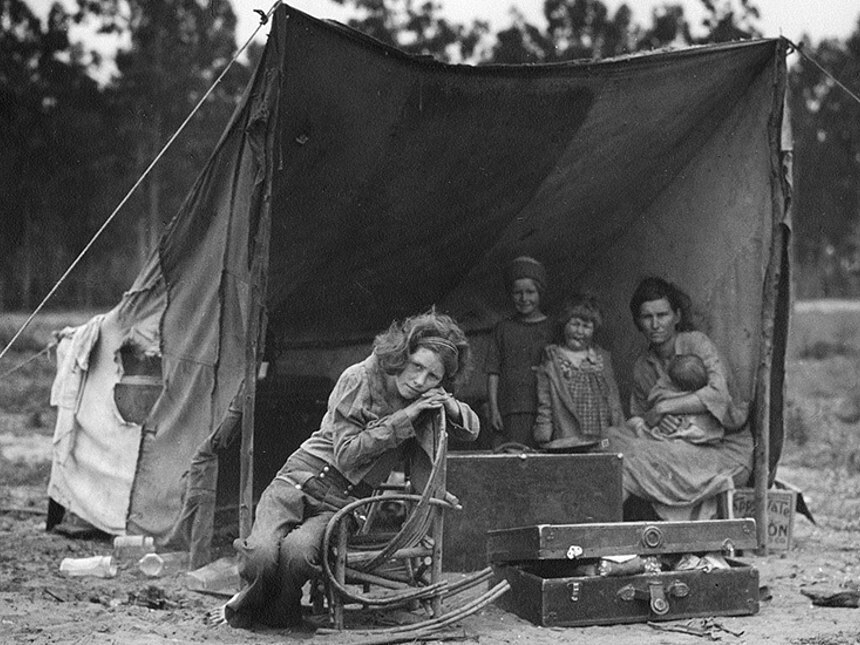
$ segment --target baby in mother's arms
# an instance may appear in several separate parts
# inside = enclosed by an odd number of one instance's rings
[[[724,430],[714,415],[707,411],[698,413],[676,414],[667,414],[658,420],[654,411],[656,404],[661,401],[693,393],[708,386],[708,372],[703,360],[695,354],[678,354],[670,359],[663,374],[651,389],[647,400],[648,409],[643,416],[633,416],[627,422],[628,426],[637,431],[647,433],[659,440],[682,438],[692,443],[706,443],[720,440],[724,435]]]

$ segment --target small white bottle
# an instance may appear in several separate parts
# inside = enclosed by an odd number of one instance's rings
[[[144,555],[155,552],[154,538],[150,536],[137,535],[115,536],[113,543],[113,557],[119,561],[138,560]]]
[[[150,553],[144,556],[139,560],[138,565],[139,570],[145,575],[151,577],[159,577],[187,570],[189,555],[187,552],[170,552],[166,553]]]
[[[113,556],[94,556],[82,558],[64,558],[60,565],[60,572],[68,576],[89,576],[107,578],[111,578],[117,575],[117,566],[112,557]]]

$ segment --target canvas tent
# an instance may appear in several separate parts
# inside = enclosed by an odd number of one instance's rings
[[[78,329],[64,346],[53,398],[59,409],[50,497],[108,533],[167,534],[177,521],[188,463],[221,421],[243,382],[244,449],[251,449],[257,364],[264,358],[280,373],[335,378],[391,320],[437,306],[463,323],[476,347],[479,366],[463,397],[479,399],[484,385],[479,363],[489,330],[509,309],[499,274],[506,261],[525,252],[543,260],[551,277],[549,307],[574,288],[596,292],[607,308],[601,341],[612,351],[623,392],[628,390],[631,361],[642,346],[626,306],[637,280],[653,273],[675,281],[693,296],[697,324],[718,344],[734,368],[739,396],[752,402],[759,489],[772,477],[782,434],[781,400],[788,303],[787,153],[782,143],[786,40],[760,40],[633,56],[601,62],[524,66],[449,65],[399,52],[337,24],[316,20],[282,4],[276,12],[261,64],[209,162],[134,284],[115,308]],[[138,424],[120,415],[114,398],[119,386],[151,388],[154,403]]]

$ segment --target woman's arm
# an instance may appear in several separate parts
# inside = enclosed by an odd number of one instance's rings
[[[533,428],[533,438],[537,445],[541,445],[548,442],[552,439],[553,430],[552,421],[552,404],[550,390],[550,383],[546,371],[549,358],[545,358],[544,361],[536,371],[537,393],[537,408],[536,417]]]
[[[498,393],[499,375],[494,373],[488,374],[487,385],[488,402],[490,415],[490,424],[492,429],[497,432],[503,431],[503,423],[498,404]]]
[[[643,417],[647,425],[654,428],[674,415],[694,414],[707,412],[707,408],[695,393],[690,393],[659,400],[649,409],[644,413]],[[671,419],[669,423],[668,429],[676,428],[681,419]]]
[[[464,441],[472,441],[477,439],[480,431],[480,419],[477,413],[473,411],[471,407],[464,402],[453,399],[459,410],[459,419],[455,420],[449,416],[450,422],[448,428],[450,434],[456,439]]]
[[[710,413],[726,428],[738,428],[743,422],[743,418],[739,421],[733,417],[738,415],[737,409],[734,405],[728,388],[726,368],[715,345],[706,335],[700,332],[687,332],[680,336],[675,346],[678,354],[694,354],[702,360],[708,373],[708,384],[695,392],[672,397],[665,397],[658,401],[646,414],[645,419],[650,424],[655,418],[658,423],[666,415]]]
[[[696,393],[689,393],[673,397],[661,399],[651,408],[657,413],[661,415],[670,414],[692,414],[703,413],[708,411],[705,405]]]
[[[417,416],[416,410],[407,407],[382,417],[371,412],[371,398],[367,372],[363,369],[349,369],[342,374],[329,398],[325,422],[330,433],[336,464],[345,471],[363,467],[388,450],[395,448],[407,439],[416,436],[413,421]]]
[[[740,407],[735,404],[730,393],[728,385],[728,367],[722,359],[718,350],[711,340],[704,334],[700,332],[687,332],[680,336],[677,349],[679,353],[686,353],[698,355],[705,365],[708,375],[708,382],[706,386],[696,391],[695,395],[704,407],[701,411],[710,412],[726,429],[735,429],[740,427],[744,424],[747,414],[746,406]]]
[[[425,398],[437,398],[444,406],[448,423],[448,432],[457,439],[467,441],[476,440],[480,430],[480,419],[468,404],[458,400],[442,388],[435,388],[421,396]]]
[[[498,395],[501,369],[502,371],[503,335],[504,320],[495,325],[489,344],[485,367],[487,375],[487,391],[490,420],[490,426],[494,432],[503,432],[503,422],[499,406]]]

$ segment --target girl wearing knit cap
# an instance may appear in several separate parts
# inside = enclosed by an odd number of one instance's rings
[[[532,257],[522,256],[513,260],[505,269],[504,279],[515,310],[513,315],[497,323],[490,346],[487,363],[490,424],[494,432],[494,446],[513,441],[531,447],[535,446],[532,431],[537,409],[535,368],[539,365],[544,347],[554,339],[554,324],[541,310],[541,299],[546,287],[546,275],[543,265]]]

